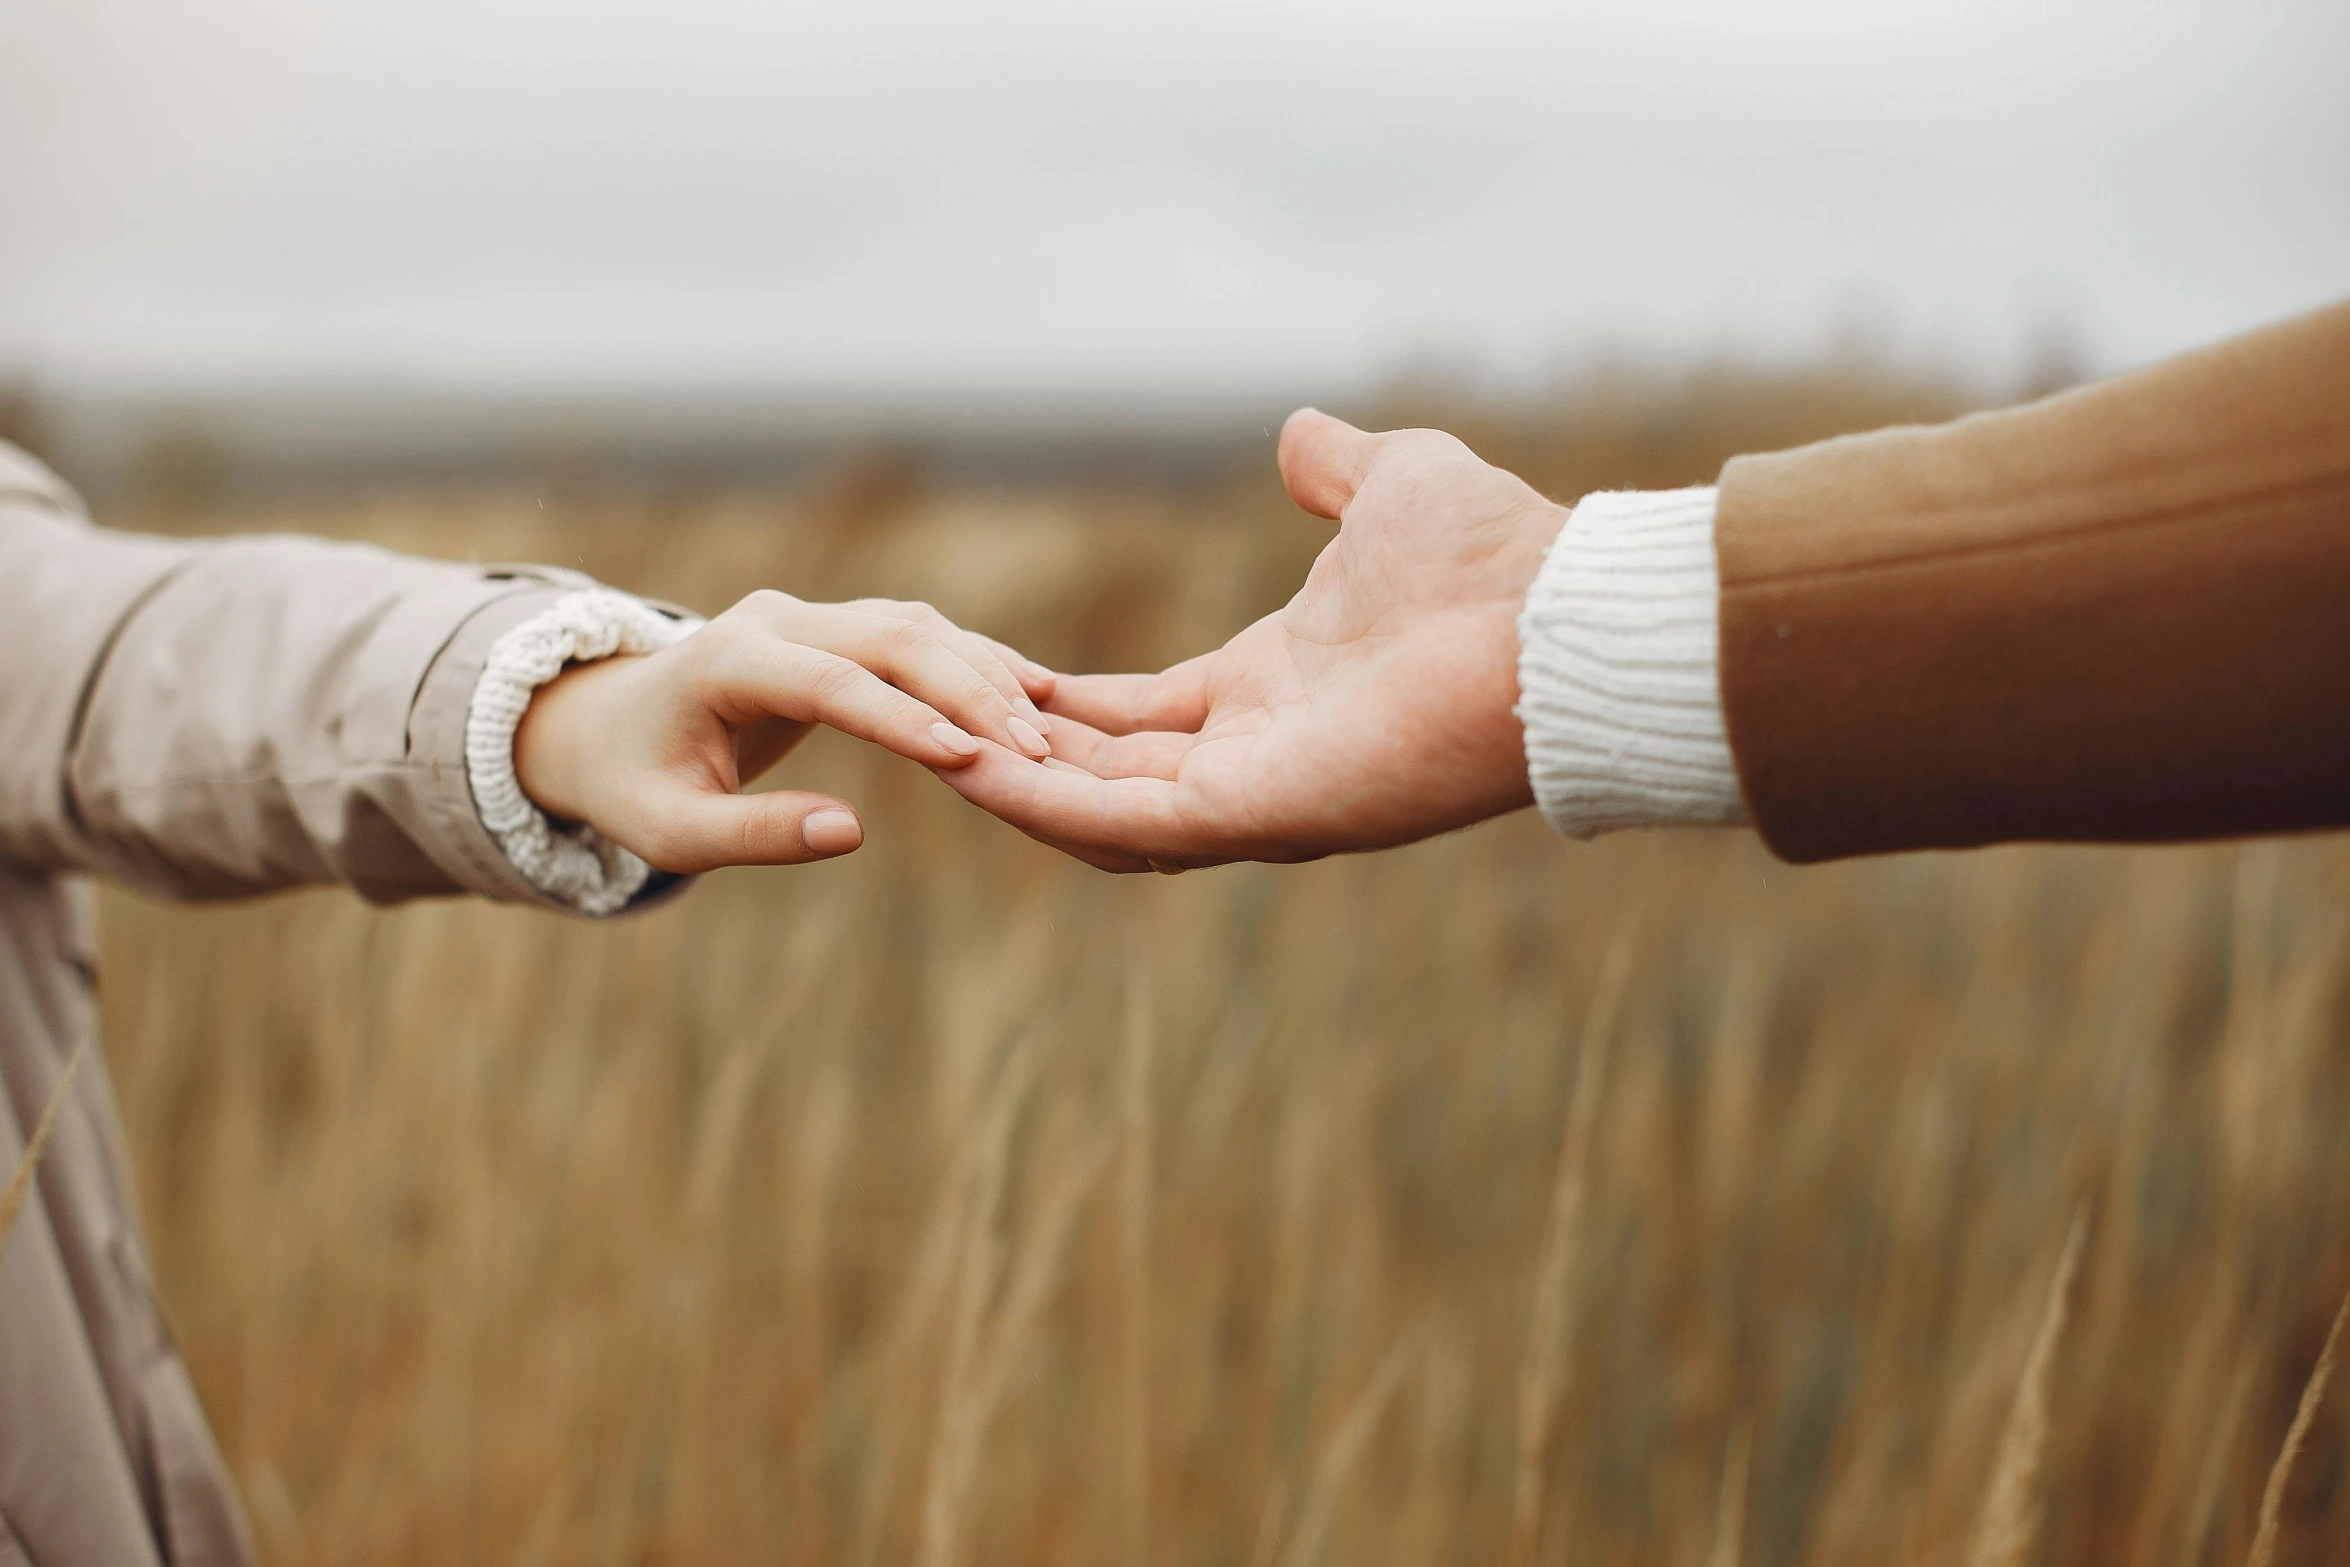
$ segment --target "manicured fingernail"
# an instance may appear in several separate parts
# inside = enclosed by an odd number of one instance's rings
[[[1007,720],[1007,729],[1020,748],[1034,757],[1041,758],[1050,754],[1050,747],[1040,732],[1025,719],[1015,716]]]
[[[1031,698],[1023,692],[1015,696],[1013,704],[1018,712],[1026,717],[1031,723],[1041,731],[1048,727],[1043,714]]]
[[[827,856],[844,854],[860,847],[863,835],[861,824],[851,812],[833,807],[816,811],[803,820],[803,838],[810,852]]]
[[[930,733],[940,746],[957,756],[968,756],[976,754],[978,747],[977,741],[962,729],[942,719],[931,726]]]

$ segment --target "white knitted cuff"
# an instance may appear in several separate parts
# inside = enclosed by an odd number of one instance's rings
[[[1724,723],[1718,680],[1718,579],[1713,534],[1716,492],[1701,488],[1664,492],[1603,492],[1584,497],[1561,532],[1532,585],[1520,621],[1520,706],[1532,786],[1543,814],[1566,836],[1586,839],[1621,828],[1687,824],[1737,824],[1746,819]]]
[[[623,654],[649,654],[676,643],[702,622],[674,619],[625,594],[599,589],[568,594],[545,611],[505,631],[492,645],[470,701],[465,738],[467,771],[477,814],[515,868],[533,887],[587,915],[604,916],[625,908],[646,884],[651,869],[642,859],[583,824],[557,829],[523,792],[514,770],[515,731],[538,688],[555,678],[567,664]]]

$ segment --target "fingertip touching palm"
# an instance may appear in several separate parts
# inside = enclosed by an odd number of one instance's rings
[[[1411,841],[1530,803],[1516,702],[1517,617],[1530,582],[1567,512],[1444,433],[1420,430],[1370,434],[1308,409],[1284,425],[1279,464],[1290,495],[1305,511],[1341,522],[1295,598],[1215,651],[1153,675],[1060,676],[1049,700],[1052,757],[1039,761],[989,742],[975,761],[940,774],[970,800],[1040,839],[1106,869],[1171,871],[1239,859],[1296,860]]]

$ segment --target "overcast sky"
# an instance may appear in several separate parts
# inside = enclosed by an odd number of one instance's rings
[[[2130,363],[2350,292],[2350,5],[2341,0],[1851,0],[1559,3],[1429,0],[774,4],[597,0],[26,0],[0,5],[0,370],[87,389],[370,377],[520,384],[1191,388],[1360,384],[1432,355],[1526,376],[1596,348],[1800,354],[1857,322],[1899,346],[1996,372],[2045,324],[2070,322],[2098,364]]]

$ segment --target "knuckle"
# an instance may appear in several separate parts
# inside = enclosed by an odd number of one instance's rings
[[[930,725],[944,720],[944,715],[919,699],[898,692],[889,690],[890,719],[910,739],[918,740],[926,736]]]
[[[785,824],[773,811],[746,811],[738,819],[733,828],[735,856],[738,863],[756,864],[774,860],[785,846]]]
[[[787,593],[771,588],[761,588],[751,592],[738,602],[736,608],[751,614],[764,617],[779,614],[797,606],[799,601]]]
[[[689,657],[706,661],[722,661],[739,655],[744,650],[769,639],[767,634],[747,620],[722,617],[675,645]]]
[[[1432,429],[1416,429],[1389,434],[1381,439],[1391,444],[1390,448],[1395,456],[1416,458],[1438,464],[1449,465],[1465,461],[1475,462],[1473,452],[1463,441],[1448,432]]]
[[[877,598],[861,602],[859,607],[889,618],[918,624],[934,629],[951,628],[954,623],[926,601]]]
[[[847,700],[862,687],[869,676],[863,668],[850,660],[833,655],[819,655],[809,677],[809,688],[812,696],[823,705],[836,705]]]
[[[904,658],[913,658],[925,655],[940,647],[939,640],[930,629],[915,620],[901,620],[893,623],[892,628],[885,634],[886,644],[892,653]]]

